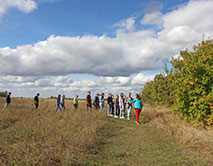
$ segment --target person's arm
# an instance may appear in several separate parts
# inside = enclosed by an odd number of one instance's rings
[[[136,101],[136,99],[132,100],[128,100],[129,103],[135,103]]]

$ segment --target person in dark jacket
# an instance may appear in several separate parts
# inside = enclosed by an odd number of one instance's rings
[[[56,98],[56,102],[57,108],[56,106],[56,111],[58,111],[58,108],[60,112],[61,110],[61,95],[58,95],[57,100]]]
[[[91,109],[92,108],[92,104],[91,95],[90,96],[91,92],[89,90],[88,93],[86,97],[86,101],[87,111],[89,107]]]
[[[113,101],[112,96],[110,93],[107,99],[108,105],[108,116],[113,116],[112,109],[113,104],[112,101],[113,103],[112,99]]]
[[[99,110],[99,94],[95,94],[97,95],[95,96],[93,104],[97,111],[98,108]]]
[[[40,94],[38,92],[37,94],[34,98],[35,110],[37,110],[39,105],[39,98]]]
[[[6,97],[6,102],[3,110],[4,110],[8,107],[11,107],[11,93],[10,91]]]

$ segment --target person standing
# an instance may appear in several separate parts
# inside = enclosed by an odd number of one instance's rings
[[[100,111],[105,111],[104,100],[104,93],[102,93],[100,97]]]
[[[36,109],[37,111],[39,104],[39,98],[40,94],[38,92],[34,98],[35,111]]]
[[[107,100],[108,106],[108,116],[113,116],[112,113],[112,97],[111,92],[108,96]]]
[[[86,102],[87,110],[90,109],[91,111],[92,105],[91,94],[90,96],[91,92],[89,90],[88,93],[86,97]]]
[[[117,94],[116,97],[113,99],[114,103],[114,117],[117,118],[119,117],[117,116],[117,114],[118,116],[117,111],[119,111],[119,97]]]
[[[124,108],[125,110],[124,101],[124,97],[123,93],[121,93],[119,98],[119,102],[120,114],[120,119],[123,119],[124,117]]]
[[[9,92],[6,97],[6,102],[3,110],[4,110],[9,107],[11,107],[11,92]]]
[[[73,100],[73,104],[76,110],[78,107],[78,95],[76,95]]]
[[[63,95],[61,101],[61,110],[64,110],[65,112],[65,95]]]
[[[111,95],[112,99],[112,111],[111,115],[113,116],[114,110],[114,95]]]
[[[132,103],[128,102],[129,99],[131,102],[132,99],[130,91],[128,94],[128,97],[126,98],[127,102],[127,120],[131,120],[129,119],[132,107]]]
[[[141,111],[143,107],[143,103],[139,95],[140,94],[136,94],[136,98],[133,100],[128,100],[129,103],[134,103],[134,106],[136,114],[136,123],[139,124],[139,116]]]
[[[96,110],[99,108],[99,94],[95,94],[97,95],[95,96],[93,104]]]
[[[56,106],[57,104],[56,111],[58,111],[58,108],[60,112],[61,110],[61,105],[60,107],[61,103],[61,95],[59,94],[56,100]]]

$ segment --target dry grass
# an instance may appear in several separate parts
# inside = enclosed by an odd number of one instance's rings
[[[0,165],[45,165],[43,166],[52,165],[84,165],[88,158],[89,154],[96,153],[97,149],[96,150],[97,131],[104,126],[104,115],[94,111],[93,112],[85,111],[83,102],[80,104],[80,108],[75,112],[73,108],[72,101],[67,101],[66,105],[67,107],[66,111],[62,112],[55,112],[55,100],[41,100],[39,111],[33,111],[32,99],[12,99],[12,106],[10,109],[0,112]],[[4,99],[0,98],[0,107],[2,108],[4,104]]]
[[[154,107],[147,105],[144,109],[143,115],[143,120],[144,122],[148,122],[150,126],[160,129],[166,133],[166,134],[174,136],[178,144],[182,146],[187,147],[190,152],[195,154],[199,151],[202,151],[203,155],[199,158],[204,161],[207,157],[209,161],[213,164],[213,131],[212,129],[208,130],[207,130],[202,127],[196,127],[191,124],[187,123],[183,121],[177,116],[173,114],[170,108],[163,106]]]
[[[38,111],[33,110],[33,99],[18,99],[12,98],[12,108],[0,112],[0,165],[5,166],[11,165],[18,166],[30,165],[57,166],[77,165],[81,166],[88,165],[102,165],[103,156],[102,153],[108,155],[109,160],[120,158],[126,158],[127,156],[123,157],[123,151],[128,150],[140,155],[144,154],[141,159],[135,156],[135,161],[139,160],[143,163],[159,163],[161,161],[162,165],[167,163],[172,163],[176,160],[180,163],[184,163],[189,161],[194,162],[194,157],[196,157],[196,162],[206,163],[209,165],[213,164],[213,130],[206,130],[202,128],[194,127],[182,121],[176,116],[172,114],[171,110],[165,107],[158,107],[154,108],[150,106],[146,105],[142,114],[142,125],[136,126],[134,122],[134,112],[131,117],[131,121],[122,120],[111,118],[105,118],[106,115],[97,111],[86,111],[84,101],[80,101],[80,108],[75,111],[71,100],[66,100],[66,111],[62,112],[55,112],[56,105],[56,101],[51,99],[40,99],[40,106]],[[182,154],[178,154],[180,149],[184,149],[183,154],[190,154],[182,161]],[[105,145],[113,152],[111,153],[102,152]],[[0,108],[4,107],[5,98],[0,98]],[[171,140],[174,136],[177,141],[179,146],[174,145]],[[112,144],[106,144],[112,140],[116,143],[113,150]],[[128,163],[134,162],[130,155]],[[135,138],[138,135],[140,136],[137,144]],[[172,151],[170,156],[167,155],[167,151]],[[121,146],[122,141],[127,146]],[[152,160],[153,154],[157,156]],[[105,137],[105,144],[102,143]],[[101,157],[95,160],[98,155]],[[127,162],[123,162],[124,166]],[[130,135],[133,135],[130,140]],[[132,148],[129,147],[132,143]],[[160,151],[165,151],[165,154]],[[162,155],[164,160],[161,159]]]

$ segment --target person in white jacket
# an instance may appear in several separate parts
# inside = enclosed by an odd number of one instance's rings
[[[123,119],[124,117],[124,108],[125,110],[124,101],[124,97],[123,93],[121,93],[119,98],[119,102],[120,114],[120,119]]]

